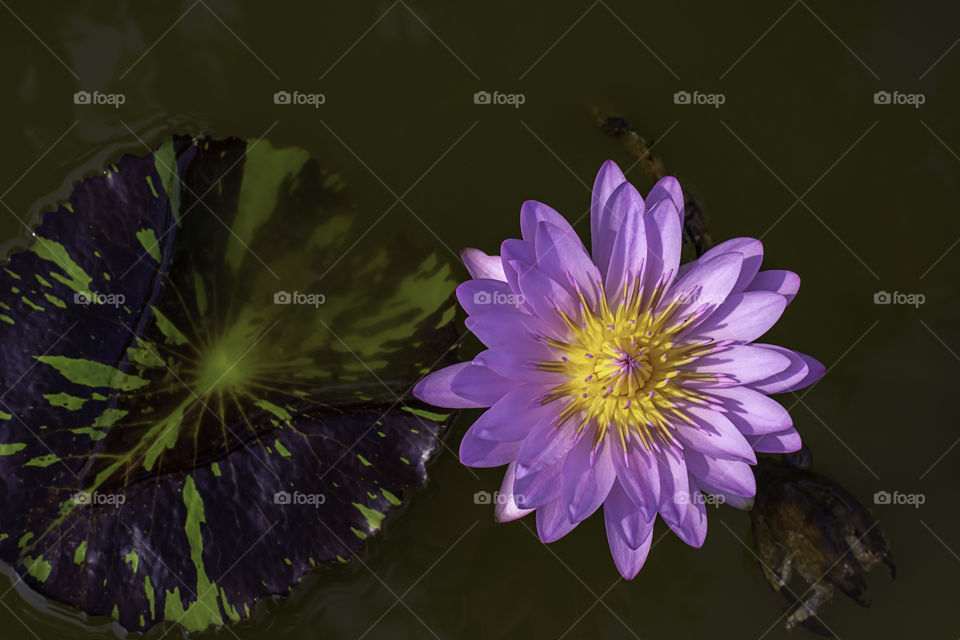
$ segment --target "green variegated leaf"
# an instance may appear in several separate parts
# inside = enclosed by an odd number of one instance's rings
[[[449,265],[409,243],[372,242],[358,249],[341,176],[322,170],[303,150],[274,148],[268,141],[214,140],[174,137],[146,157],[125,156],[104,175],[79,182],[66,203],[44,216],[31,249],[14,255],[0,273],[0,338],[4,351],[0,401],[0,556],[39,592],[93,614],[113,616],[127,630],[143,630],[167,620],[193,631],[246,617],[261,596],[286,593],[312,566],[349,559],[411,488],[422,485],[446,415],[431,414],[403,394],[420,375],[445,357],[455,341]]]

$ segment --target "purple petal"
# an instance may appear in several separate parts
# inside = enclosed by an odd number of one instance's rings
[[[471,276],[476,279],[490,279],[504,281],[506,280],[500,256],[491,256],[477,249],[471,248],[466,248],[461,251],[461,258]]]
[[[604,281],[609,302],[616,308],[626,286],[632,285],[635,279],[640,277],[647,254],[644,211],[645,207],[642,197],[630,183],[624,182],[616,190],[606,204],[606,208],[612,210],[607,220],[617,219],[619,223],[618,228],[610,231],[608,253],[596,262],[605,276]]]
[[[685,446],[685,450],[692,449],[714,457],[757,463],[754,451],[750,444],[732,422],[721,413],[703,407],[689,406],[682,409],[694,420],[696,427],[680,422],[676,423],[676,435]]]
[[[527,308],[541,320],[554,337],[563,338],[569,334],[569,329],[556,310],[561,310],[578,323],[580,319],[580,307],[579,302],[570,292],[567,288],[546,275],[542,270],[533,265],[522,270],[518,269],[518,284]]]
[[[720,410],[724,411],[726,415],[744,435],[759,435],[783,430],[793,426],[792,420],[787,410],[774,400],[759,392],[747,387],[729,387],[725,388],[710,388],[707,392],[720,401]]]
[[[682,241],[682,226],[672,200],[664,199],[652,207],[648,206],[645,216],[645,232],[647,240],[647,256],[645,262],[644,286],[646,291],[651,291],[666,273],[670,279],[676,276],[679,265]]]
[[[553,542],[561,538],[575,528],[577,523],[571,522],[567,516],[567,512],[562,497],[538,507],[536,513],[536,521],[538,533],[540,540],[545,543]]]
[[[474,366],[473,362],[461,362],[433,372],[422,379],[413,389],[413,395],[419,399],[429,404],[441,407],[454,408],[472,408],[487,407],[491,404],[485,404],[464,398],[453,392],[451,388],[451,381],[455,376],[468,367]]]
[[[514,343],[526,340],[533,340],[537,335],[541,334],[544,327],[539,319],[527,313],[520,311],[495,311],[470,316],[465,321],[466,327],[488,347]]]
[[[522,508],[539,508],[550,502],[561,500],[560,481],[563,465],[563,459],[554,464],[533,472],[529,472],[525,475],[517,476],[515,482],[515,494],[518,505]]]
[[[660,479],[659,504],[659,511],[665,522],[678,526],[682,523],[687,511],[687,505],[690,501],[688,481],[689,475],[686,465],[678,450],[671,446],[663,448],[658,458],[658,466]]]
[[[518,280],[521,273],[536,265],[536,255],[533,243],[516,239],[507,239],[501,245],[501,257],[506,279],[514,293],[521,294]]]
[[[744,342],[750,342],[760,337],[776,323],[786,306],[786,299],[779,294],[763,291],[755,291],[730,295],[725,302],[703,321],[681,332],[681,338],[696,336],[704,338],[708,337],[718,341],[728,339]]]
[[[707,519],[704,501],[696,495],[700,488],[693,476],[688,476],[687,482],[689,487],[686,504],[680,505],[685,509],[683,519],[679,522],[673,522],[663,518],[671,530],[687,544],[697,548],[701,547],[705,539],[707,531]]]
[[[465,434],[460,444],[459,455],[462,464],[472,467],[494,467],[508,464],[513,461],[520,446],[520,442],[497,442],[477,437],[472,427]]]
[[[752,345],[731,345],[721,350],[699,358],[684,368],[699,373],[722,374],[721,379],[716,382],[711,382],[709,386],[730,386],[754,383],[782,373],[792,366],[791,359],[779,351]]]
[[[461,397],[479,404],[484,407],[492,406],[508,392],[516,387],[516,383],[498,375],[488,368],[474,361],[470,363],[472,366],[465,367],[459,370],[450,382],[451,391]]]
[[[558,228],[563,234],[571,237],[579,242],[579,237],[566,219],[552,208],[545,204],[533,200],[524,202],[521,208],[521,233],[523,240],[533,244],[535,240],[539,223],[546,222]]]
[[[802,443],[799,433],[792,427],[787,429],[755,436],[746,436],[753,447],[755,451],[763,453],[791,453],[800,450]]]
[[[528,474],[537,472],[564,459],[577,440],[578,435],[573,425],[567,424],[560,427],[556,426],[557,419],[556,414],[540,421],[532,428],[526,437],[518,453],[517,460],[519,466],[517,475],[522,478]],[[558,406],[554,411],[558,413],[563,408]]]
[[[732,291],[741,292],[752,282],[759,271],[763,257],[763,246],[759,240],[747,237],[741,237],[728,240],[716,245],[703,254],[697,261],[726,253],[733,252],[741,253],[743,259],[741,271]]]
[[[607,532],[607,538],[612,557],[618,570],[625,580],[631,580],[637,575],[644,564],[651,546],[653,531],[652,527],[639,547],[633,549],[619,536],[608,527]]]
[[[705,482],[701,479],[696,480],[705,494],[713,496],[717,496],[721,499],[723,504],[727,504],[735,508],[743,510],[748,510],[752,508],[754,501],[754,497],[745,497],[725,492]]]
[[[613,529],[615,533],[625,541],[628,547],[635,549],[640,546],[653,528],[654,518],[646,519],[638,507],[630,498],[619,483],[615,482],[604,503],[604,511],[605,525],[609,530]]]
[[[542,371],[536,368],[537,363],[559,359],[552,348],[544,343],[530,340],[506,343],[486,350],[477,355],[474,361],[487,367],[502,377],[521,382],[548,384],[561,384],[569,378],[565,374],[557,372]]]
[[[567,514],[571,522],[580,522],[598,509],[607,496],[616,478],[616,473],[610,455],[609,437],[603,439],[595,450],[593,444],[593,434],[586,429],[567,455],[561,477],[561,488],[563,499],[567,507]]]
[[[733,252],[718,255],[707,260],[698,260],[689,271],[675,282],[657,309],[662,311],[677,298],[684,297],[686,301],[682,308],[675,313],[676,323],[698,310],[702,313],[709,314],[709,309],[719,307],[726,301],[740,274],[743,258],[740,253]]]
[[[798,275],[790,271],[782,270],[766,270],[758,273],[750,284],[746,287],[746,291],[768,291],[777,293],[785,297],[788,304],[792,301],[799,289],[800,285],[800,279]]]
[[[634,578],[642,567],[648,555],[651,546],[653,530],[653,522],[645,523],[636,527],[645,526],[644,536],[635,544],[630,544],[623,533],[623,527],[618,524],[616,516],[611,517],[607,506],[605,506],[605,526],[608,543],[613,559],[618,570],[625,579],[629,580]]]
[[[685,206],[683,192],[681,186],[676,178],[672,176],[665,176],[657,182],[648,194],[646,201],[647,208],[651,209],[662,201],[666,200],[670,202],[675,210],[679,213],[679,221],[682,227],[684,220]]]
[[[641,511],[645,519],[650,520],[654,519],[660,502],[661,490],[660,471],[657,456],[632,438],[628,443],[626,454],[619,444],[612,446],[610,455],[613,461],[619,483],[626,493]]]
[[[746,463],[738,461],[713,458],[695,451],[688,450],[684,453],[688,469],[693,476],[706,482],[722,491],[745,497],[753,496],[756,492],[755,478],[751,467]]]
[[[794,391],[809,386],[821,378],[825,373],[826,369],[820,362],[809,356],[780,346],[754,343],[754,346],[773,350],[790,359],[791,363],[787,369],[762,380],[752,383],[751,387],[767,394]]]
[[[504,442],[522,441],[530,431],[540,420],[556,416],[556,407],[540,404],[540,398],[552,387],[548,385],[526,384],[517,387],[515,383],[511,383],[513,389],[504,395],[474,423],[471,429],[479,437],[489,440]],[[459,376],[454,380],[453,389],[458,389]]]
[[[607,537],[612,557],[618,570],[625,580],[632,580],[639,572],[647,558],[651,546],[653,530],[652,529],[638,549],[631,549],[622,539],[607,531]]]
[[[500,523],[506,522],[518,519],[530,513],[533,509],[521,509],[516,503],[514,493],[515,467],[515,463],[510,463],[507,468],[498,496],[495,507],[495,520]]]
[[[592,253],[596,263],[602,272],[606,272],[606,268],[612,248],[613,241],[620,226],[619,210],[606,208],[607,203],[614,191],[622,184],[626,182],[624,175],[615,162],[608,160],[602,166],[596,178],[592,192],[591,201],[591,227]]]
[[[567,286],[570,293],[575,293],[577,286],[590,304],[596,304],[600,281],[600,273],[577,236],[565,233],[561,228],[547,222],[540,222],[537,227],[537,233],[535,245],[538,264],[547,276],[562,285]]]
[[[520,299],[512,290],[507,282],[490,279],[475,279],[465,281],[456,288],[456,295],[463,309],[470,315],[489,313],[493,311],[518,311],[520,306]]]

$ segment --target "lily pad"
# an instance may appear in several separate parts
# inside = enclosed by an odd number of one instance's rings
[[[447,357],[456,339],[450,267],[434,253],[405,242],[354,244],[362,218],[349,208],[341,175],[325,170],[302,149],[273,147],[269,142],[172,137],[146,157],[127,155],[103,173],[78,183],[65,204],[44,215],[31,249],[14,255],[0,270],[0,380],[0,555],[38,592],[92,614],[112,616],[127,630],[145,630],[164,620],[194,631],[247,617],[258,598],[287,592],[311,567],[345,561],[381,528],[385,515],[426,479],[425,463],[436,450],[446,415],[433,414],[403,395],[422,373]]]

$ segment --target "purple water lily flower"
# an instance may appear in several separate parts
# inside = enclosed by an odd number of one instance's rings
[[[716,245],[695,261],[681,266],[683,198],[679,184],[672,176],[657,182],[645,201],[613,161],[606,162],[596,178],[591,203],[592,258],[567,220],[543,203],[528,201],[521,207],[521,238],[503,241],[500,257],[467,248],[461,257],[473,278],[457,287],[459,301],[469,315],[465,324],[488,348],[471,361],[440,369],[419,382],[413,394],[431,404],[452,408],[491,407],[469,428],[460,446],[461,462],[474,468],[508,465],[495,512],[499,521],[513,520],[534,511],[541,541],[558,540],[603,505],[607,538],[617,569],[631,580],[646,561],[656,514],[687,544],[700,547],[706,536],[705,494],[742,508],[749,505],[756,489],[752,469],[756,452],[784,453],[799,450],[801,442],[787,410],[766,395],[805,387],[823,376],[824,367],[811,357],[777,346],[753,342],[774,325],[799,288],[798,275],[782,270],[760,271],[762,245],[757,239],[739,238]]]

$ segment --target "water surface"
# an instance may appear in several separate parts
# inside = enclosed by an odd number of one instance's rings
[[[816,453],[815,469],[844,484],[872,509],[892,543],[900,577],[893,583],[879,570],[871,578],[873,605],[868,611],[839,600],[826,607],[823,618],[840,638],[957,637],[952,598],[960,571],[960,523],[954,514],[953,486],[959,453],[952,403],[960,367],[960,317],[957,291],[960,181],[959,48],[954,50],[960,8],[932,3],[701,3],[601,2],[456,4],[431,1],[255,4],[212,0],[201,2],[98,4],[9,2],[2,15],[1,115],[5,152],[0,158],[0,239],[7,250],[23,247],[39,214],[67,195],[73,183],[125,152],[139,153],[174,132],[268,138],[276,145],[297,145],[345,172],[360,220],[357,253],[404,234],[418,236],[451,260],[463,245],[495,251],[504,237],[519,235],[518,212],[523,199],[546,200],[588,233],[589,184],[603,160],[631,161],[617,142],[599,133],[589,109],[604,104],[628,117],[705,207],[715,239],[748,235],[764,239],[767,268],[791,268],[804,278],[801,293],[767,340],[811,353],[830,367],[828,376],[799,400],[785,399],[805,440]],[[474,493],[499,487],[500,470],[466,470],[452,455],[476,412],[462,412],[432,468],[429,483],[351,566],[316,570],[288,598],[260,604],[251,620],[216,635],[244,638],[633,638],[786,638],[781,601],[764,583],[750,548],[749,517],[728,507],[712,512],[705,548],[695,551],[659,528],[655,548],[637,580],[623,583],[612,565],[598,516],[548,548],[536,541],[530,521],[496,525],[489,506],[474,504]],[[0,581],[0,627],[5,638],[113,638],[117,629],[106,619],[87,619],[16,586],[8,572]],[[922,508],[872,504],[877,491],[925,494]],[[925,294],[922,307],[873,304],[878,290]],[[77,90],[124,94],[121,107],[73,104]],[[276,105],[272,96],[279,90],[324,94],[324,105]],[[722,107],[674,104],[675,91],[724,94]],[[523,106],[474,104],[476,91],[524,94]],[[874,104],[875,91],[925,95],[923,106]],[[467,340],[465,357],[478,349]]]

